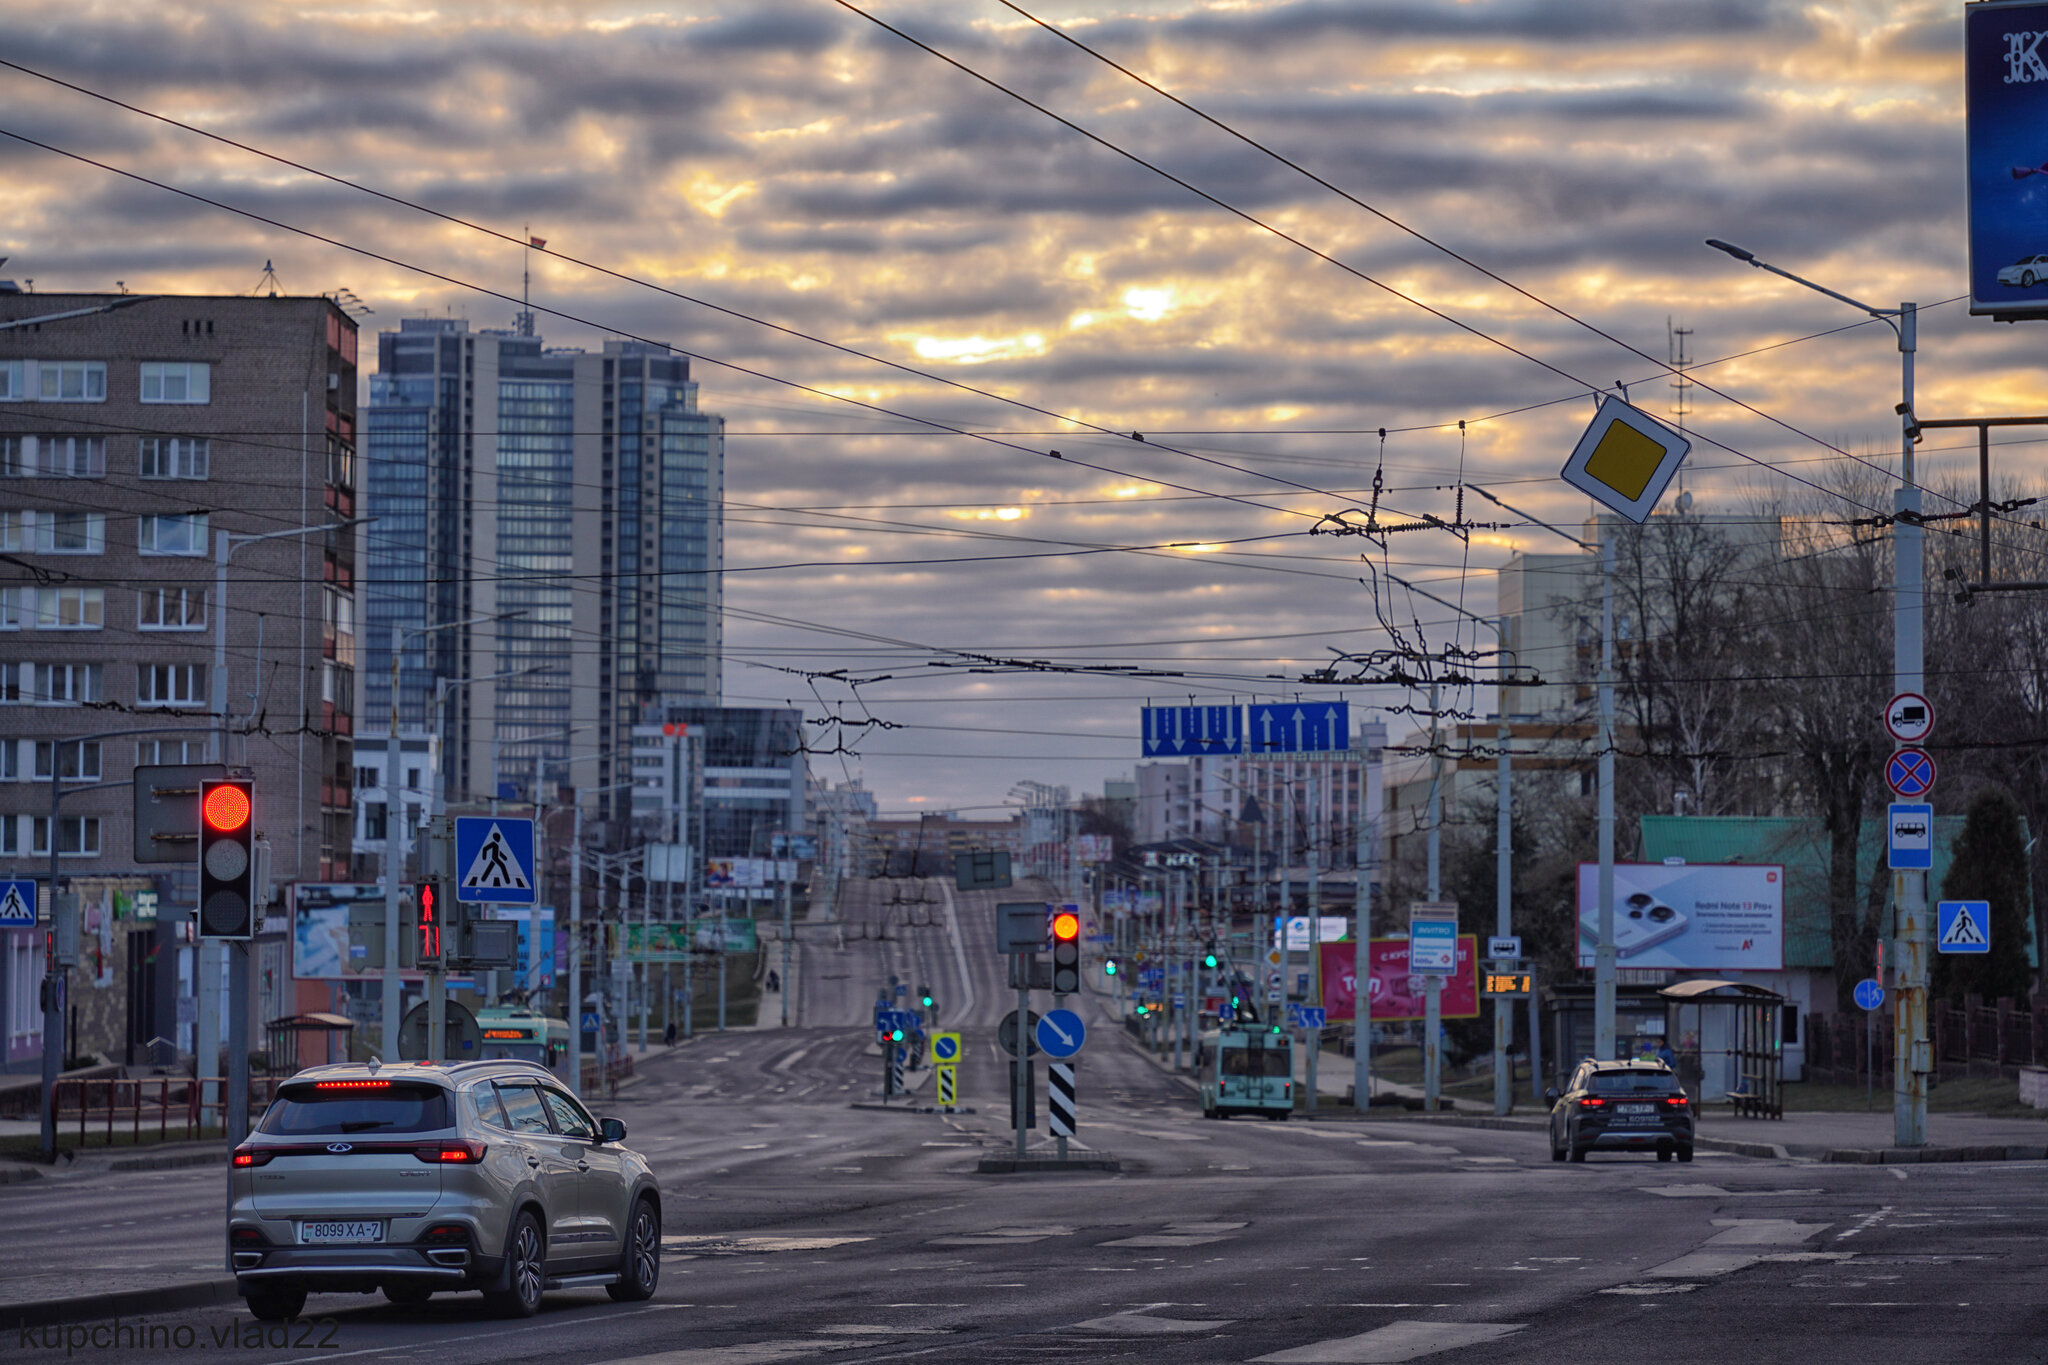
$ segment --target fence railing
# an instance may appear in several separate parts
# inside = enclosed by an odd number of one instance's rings
[[[119,1132],[138,1142],[145,1133],[163,1141],[173,1136],[193,1139],[225,1130],[227,1079],[220,1077],[151,1076],[131,1078],[64,1078],[57,1080],[53,1095],[57,1132],[75,1132],[81,1144],[91,1131],[110,1144]],[[278,1079],[252,1076],[250,1084],[250,1116],[252,1121],[271,1103]]]
[[[1991,1003],[1969,995],[1960,1006],[1939,1000],[1930,1007],[1931,1043],[1937,1078],[2017,1076],[2019,1067],[2048,1065],[2048,1000],[2032,1005],[2003,998]],[[1873,1073],[1877,1083],[1888,1084],[1892,1068],[1892,1014],[1887,1008],[1869,1014],[1809,1014],[1806,1077],[1821,1084],[1864,1083]]]

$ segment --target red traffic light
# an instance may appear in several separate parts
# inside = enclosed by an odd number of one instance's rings
[[[205,797],[202,810],[203,818],[208,829],[223,833],[231,833],[240,829],[248,823],[251,815],[250,795],[239,785],[221,784],[212,787]]]
[[[1078,915],[1072,912],[1063,911],[1055,915],[1052,922],[1052,934],[1056,942],[1071,942],[1078,938],[1080,930],[1080,923]]]

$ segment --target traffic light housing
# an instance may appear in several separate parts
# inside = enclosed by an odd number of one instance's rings
[[[422,971],[438,971],[444,968],[450,946],[446,932],[450,927],[446,919],[448,909],[442,887],[432,879],[418,883],[415,893],[417,909],[415,956],[415,965]]]
[[[1113,977],[1117,974],[1119,969],[1117,961],[1113,957],[1105,960],[1104,965],[1104,971],[1107,976]]]
[[[1203,967],[1208,970],[1215,970],[1220,964],[1220,960],[1215,943],[1212,941],[1206,945],[1203,961]]]
[[[1077,914],[1069,910],[1062,910],[1054,915],[1052,922],[1053,951],[1052,956],[1052,991],[1056,994],[1076,994],[1080,988],[1079,949],[1080,920]]]
[[[251,939],[256,930],[253,783],[249,779],[203,779],[199,784],[200,824],[198,845],[199,903],[199,929],[204,938]]]
[[[920,988],[920,998],[922,1008],[929,1010],[934,1007],[935,999],[929,986],[925,986]]]

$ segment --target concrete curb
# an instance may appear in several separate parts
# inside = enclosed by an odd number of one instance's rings
[[[936,1105],[887,1105],[879,1103],[861,1102],[850,1102],[848,1108],[859,1110],[905,1114],[973,1114],[978,1111],[972,1107],[959,1107],[949,1110]]]
[[[220,1165],[225,1169],[229,1156],[229,1147],[223,1146],[205,1151],[177,1153],[116,1159],[107,1164],[106,1169],[111,1172],[179,1169],[210,1165]]]
[[[241,1303],[233,1276],[223,1276],[208,1280],[0,1306],[0,1333],[114,1317],[233,1305]]]
[[[42,1178],[42,1173],[40,1169],[31,1166],[10,1164],[0,1167],[0,1185],[25,1182]]]
[[[1824,1163],[1845,1164],[1911,1164],[1998,1161],[2033,1161],[2048,1160],[2048,1147],[2028,1145],[2013,1146],[1983,1146],[1862,1149],[1828,1149],[1817,1158]]]

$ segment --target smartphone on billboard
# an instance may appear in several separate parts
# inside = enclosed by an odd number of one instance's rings
[[[1686,931],[1689,924],[1688,917],[1660,899],[1645,892],[1635,891],[1618,900],[1615,909],[1615,942],[1617,957],[1626,958],[1668,941]],[[1597,923],[1581,921],[1581,937],[1597,947]]]

